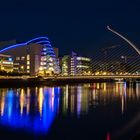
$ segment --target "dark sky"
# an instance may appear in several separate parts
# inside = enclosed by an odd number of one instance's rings
[[[19,41],[26,41],[35,37],[42,36],[48,36],[50,39],[54,47],[59,47],[61,55],[67,54],[73,50],[82,55],[93,55],[97,49],[102,47],[106,47],[113,44],[122,44],[123,46],[123,41],[107,30],[106,26],[110,24],[112,28],[118,31],[123,34],[140,47],[140,1],[138,0],[89,0],[52,0],[30,0],[26,1],[18,0],[12,0],[6,1],[0,1],[0,41],[5,40],[16,39]]]

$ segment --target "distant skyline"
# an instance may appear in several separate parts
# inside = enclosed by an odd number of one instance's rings
[[[1,1],[0,4],[1,5],[0,12],[1,21],[0,24],[0,41],[16,39],[17,41],[22,42],[26,41],[35,37],[44,36],[48,36],[51,41],[53,46],[59,48],[61,55],[67,54],[73,51],[81,55],[89,55],[91,56],[95,53],[97,49],[111,45],[117,44],[127,46],[125,42],[107,30],[106,26],[109,25],[114,29],[121,33],[133,42],[140,48],[140,15],[139,17],[140,9],[140,4],[139,0],[132,0],[134,1],[126,0],[113,0],[115,1],[110,0],[106,1],[100,0],[89,1],[89,0],[84,1],[78,0],[65,1],[63,0],[57,1],[59,0],[40,0],[32,1],[34,0],[26,1],[27,0],[21,1],[14,0],[10,1]]]

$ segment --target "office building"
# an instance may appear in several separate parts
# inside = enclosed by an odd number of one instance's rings
[[[41,76],[48,75],[56,74],[60,73],[60,68],[58,62],[58,50],[57,48],[53,48],[48,38],[46,37],[39,37],[23,43],[8,46],[1,50],[0,49],[0,53],[5,54],[3,55],[8,55],[12,56],[14,63],[14,71],[20,72],[27,73],[31,75],[43,75]]]
[[[80,74],[84,75],[91,74],[91,66],[90,68],[91,64],[91,59],[86,57],[77,56],[77,54],[73,53],[70,55],[64,55],[66,56],[62,57],[61,62],[62,60],[60,67],[61,65],[61,71],[62,69],[61,74],[64,75],[76,75]]]

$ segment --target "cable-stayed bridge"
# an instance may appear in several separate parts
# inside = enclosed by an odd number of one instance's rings
[[[77,74],[73,75],[66,75],[68,76],[61,75],[49,77],[45,77],[45,79],[53,78],[62,79],[100,79],[98,78],[104,79],[108,79],[125,78],[123,79],[132,78],[139,79],[140,77],[140,51],[138,47],[133,43],[125,37],[116,31],[107,26],[107,29],[122,39],[123,40],[116,43],[118,44],[114,44],[104,47],[97,51],[96,52],[93,56],[89,65],[89,72],[85,73],[81,73],[81,72],[82,71],[77,69]],[[124,41],[123,43],[121,42]]]

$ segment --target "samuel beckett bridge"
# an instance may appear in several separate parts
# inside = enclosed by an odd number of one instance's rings
[[[126,42],[122,43],[121,41],[116,45],[111,45],[107,47],[103,48],[96,52],[96,53],[91,59],[87,66],[86,67],[86,62],[82,62],[85,63],[85,67],[84,65],[83,68],[81,63],[81,68],[75,70],[78,72],[75,75],[71,74],[66,75],[62,74],[54,76],[48,76],[43,78],[46,79],[62,79],[60,80],[69,79],[73,80],[76,79],[84,79],[82,80],[91,79],[140,79],[140,51],[132,42],[122,35],[108,26],[107,25],[107,29],[122,39],[123,42],[123,40]]]
[[[117,41],[117,43],[109,45],[106,47],[101,48],[94,53],[92,58],[82,57],[78,56],[74,53],[70,56],[65,56],[59,61],[59,65],[58,63],[52,48],[49,41],[46,38],[40,41],[38,39],[34,39],[21,45],[27,45],[35,41],[35,43],[40,44],[45,46],[43,49],[43,56],[41,56],[41,64],[43,64],[43,67],[50,66],[53,68],[60,65],[61,70],[60,71],[62,72],[55,73],[55,72],[51,75],[46,75],[46,72],[44,75],[32,76],[24,76],[22,77],[23,79],[34,78],[39,78],[45,80],[76,80],[81,80],[104,79],[140,79],[140,51],[138,47],[120,33],[107,26],[107,29],[114,34],[118,36],[121,40]],[[21,78],[21,77],[15,77],[9,76],[8,78],[14,79],[18,78],[21,79]],[[56,63],[52,62],[56,61]],[[5,78],[7,77],[3,77],[1,78]],[[38,38],[41,39],[43,38]],[[46,52],[48,51],[49,53]],[[48,60],[50,61],[45,61]]]

